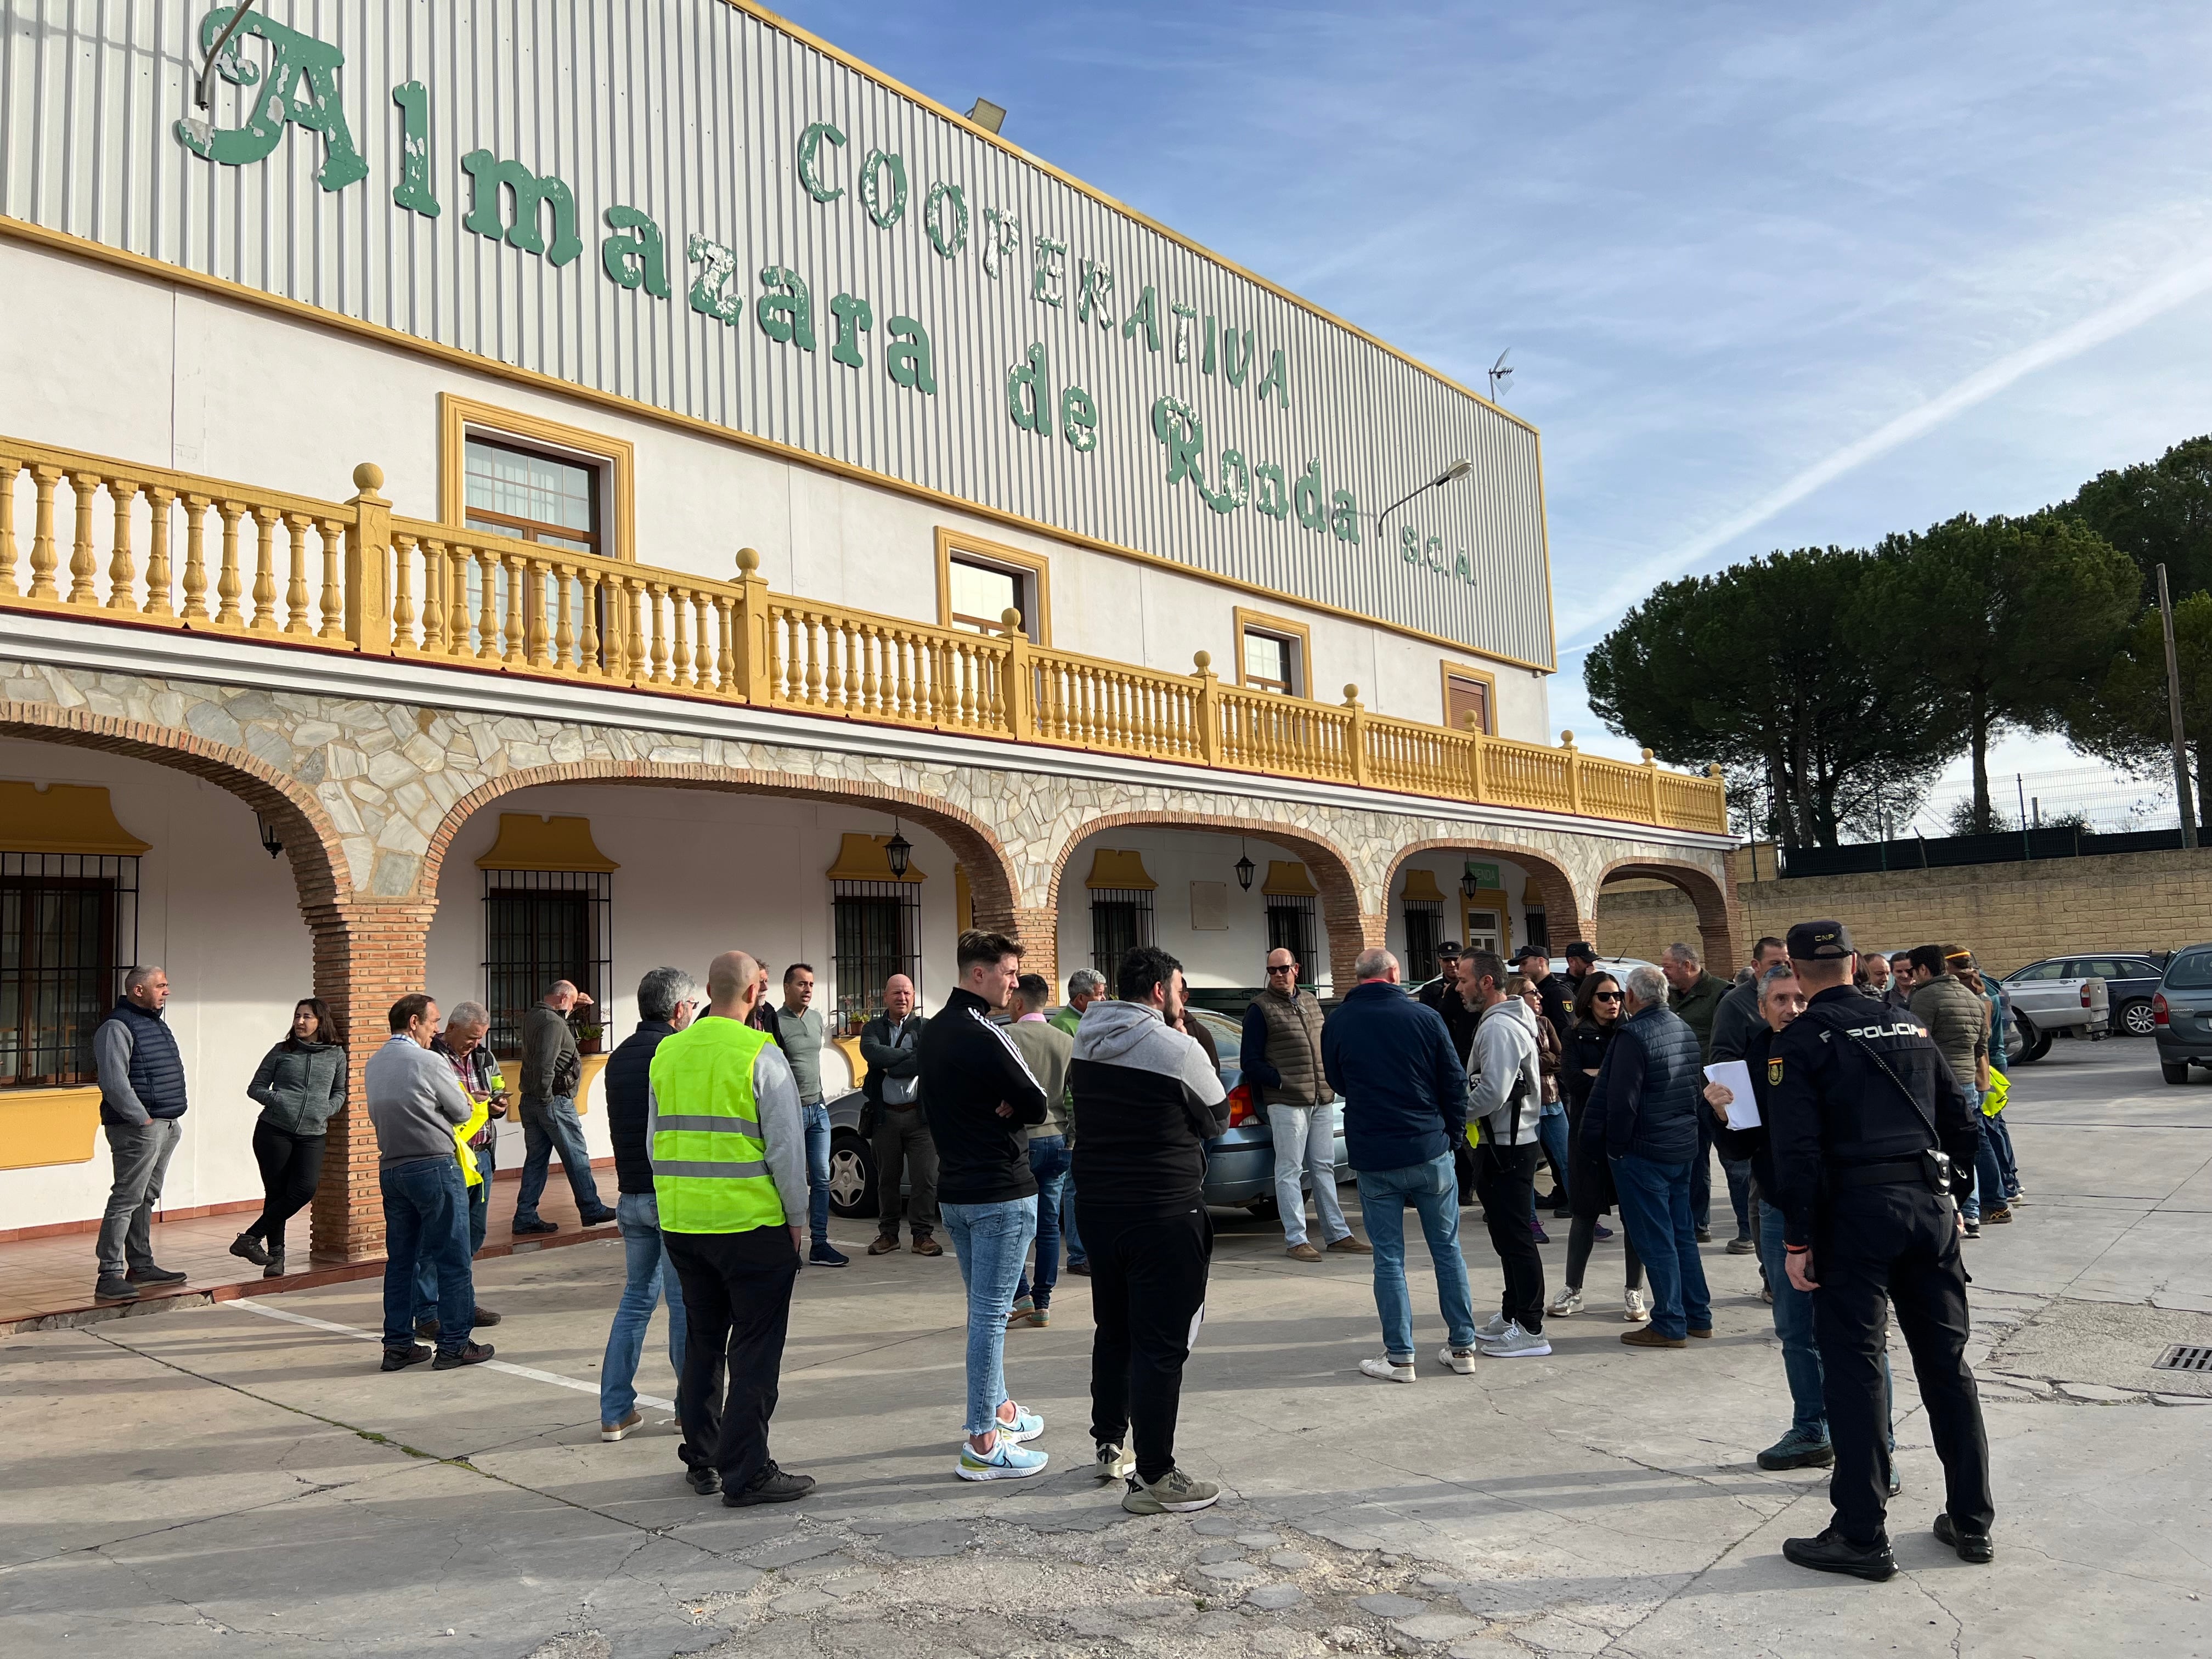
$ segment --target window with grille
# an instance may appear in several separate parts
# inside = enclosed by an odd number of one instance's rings
[[[1406,976],[1409,981],[1420,982],[1434,978],[1438,971],[1437,948],[1442,938],[1442,906],[1440,902],[1427,900],[1405,900]]]
[[[121,994],[123,975],[133,963],[137,946],[138,859],[128,856],[0,853],[0,1088],[84,1085],[96,1079],[91,1036]]]
[[[599,553],[604,546],[599,468],[582,461],[471,432],[465,441],[464,512],[466,526],[577,552]]]
[[[589,1006],[580,1004],[570,1014],[580,1051],[597,1054],[603,1047],[611,974],[611,874],[605,872],[487,870],[485,875],[485,1002],[492,1020],[488,1039],[496,1054],[519,1054],[520,1022],[554,984],[565,979],[594,999]]]
[[[1268,951],[1281,949],[1291,951],[1298,961],[1300,983],[1310,986],[1316,984],[1316,913],[1313,897],[1300,896],[1269,896],[1266,912]]]
[[[893,975],[904,974],[914,981],[918,999],[923,988],[919,946],[919,886],[912,882],[833,880],[833,969],[837,1029],[849,1034],[883,1009],[884,986]]]
[[[1100,889],[1091,889],[1094,968],[1106,977],[1109,988],[1116,984],[1121,961],[1131,949],[1155,943],[1153,891],[1147,890]]]

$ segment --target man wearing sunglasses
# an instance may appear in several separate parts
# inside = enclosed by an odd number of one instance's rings
[[[1315,1207],[1328,1250],[1345,1254],[1367,1254],[1370,1248],[1352,1232],[1337,1199],[1334,1158],[1336,1123],[1334,1093],[1325,1077],[1321,1043],[1323,1020],[1317,1000],[1297,994],[1298,961],[1290,950],[1276,949],[1267,957],[1267,988],[1249,1006],[1243,1019],[1239,1058],[1243,1077],[1264,1104],[1273,1138],[1275,1189],[1289,1256],[1304,1262],[1318,1262],[1322,1253],[1308,1240],[1301,1175],[1310,1183]]]

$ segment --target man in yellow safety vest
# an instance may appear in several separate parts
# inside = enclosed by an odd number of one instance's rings
[[[814,1486],[813,1478],[784,1473],[768,1453],[768,1426],[775,1406],[791,1299],[806,1233],[809,1194],[803,1121],[793,1075],[780,1048],[748,1022],[758,996],[758,964],[744,952],[729,951],[709,967],[708,1014],[662,1040],[651,1060],[647,1129],[661,1233],[681,1284],[687,1323],[685,1357],[677,1398],[688,1482],[702,1497],[720,1490],[725,1504],[736,1507],[797,1500]]]

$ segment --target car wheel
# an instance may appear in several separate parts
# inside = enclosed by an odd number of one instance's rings
[[[2169,1085],[2183,1085],[2189,1081],[2190,1068],[2187,1062],[2169,1062],[2160,1061],[2160,1071],[2165,1082]]]
[[[829,1194],[831,1210],[841,1218],[875,1217],[878,1212],[876,1188],[876,1172],[872,1152],[866,1141],[854,1131],[841,1130],[834,1136],[829,1158],[830,1170]]]
[[[2050,1034],[2040,1031],[2023,1017],[2016,1019],[2018,1042],[2008,1057],[2015,1064],[2032,1063],[2039,1060],[2047,1053],[2052,1039]]]
[[[2116,1024],[2129,1035],[2137,1036],[2149,1036],[2154,1035],[2156,1027],[2152,1003],[2145,998],[2128,1001],[2121,1007]]]

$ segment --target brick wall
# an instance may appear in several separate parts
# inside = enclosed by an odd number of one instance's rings
[[[1795,921],[1832,916],[1843,921],[1860,944],[1893,951],[1923,943],[1960,943],[1973,950],[1985,967],[2001,974],[2044,957],[2092,949],[2172,949],[2212,939],[2212,849],[2179,850],[2033,862],[1789,880],[1774,879],[1771,853],[1761,848],[1759,882],[1752,881],[1747,855],[1735,854],[1735,891],[1745,944],[1764,934],[1781,935]],[[1696,915],[1686,896],[1659,883],[1610,884],[1600,892],[1597,941],[1607,953],[1654,958],[1668,942],[1696,937]]]

